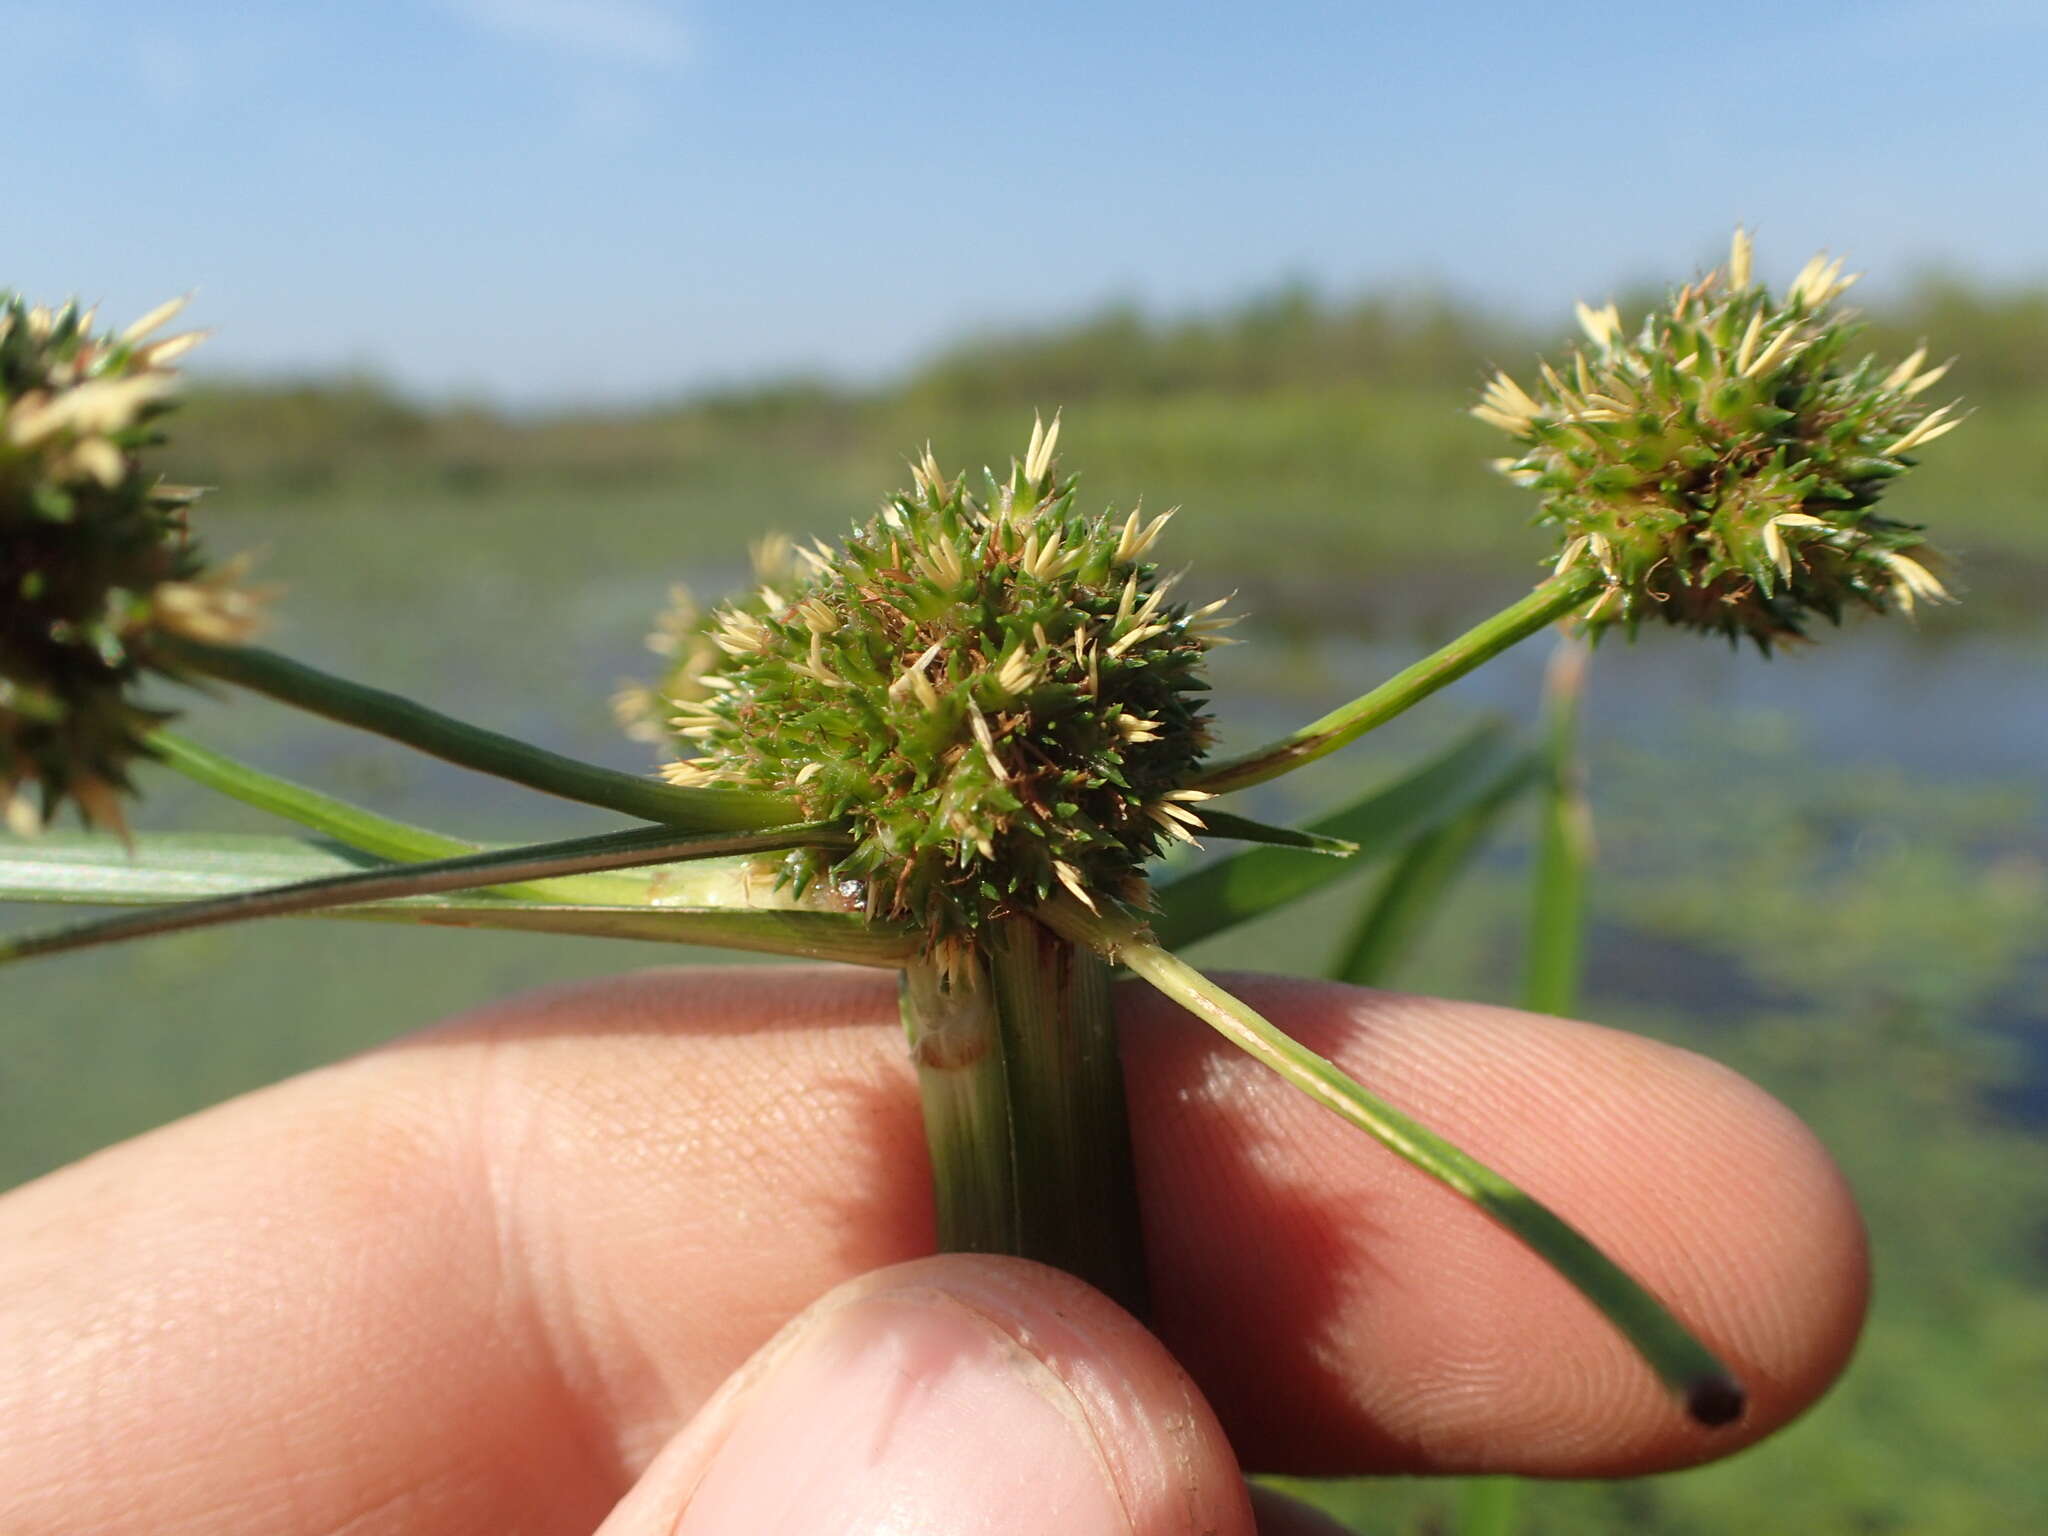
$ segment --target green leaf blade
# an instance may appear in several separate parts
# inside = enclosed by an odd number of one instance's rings
[[[1159,887],[1159,912],[1152,926],[1163,944],[1178,949],[1325,888],[1332,882],[1360,873],[1373,861],[1453,819],[1494,792],[1508,776],[1529,771],[1531,751],[1513,744],[1503,725],[1483,725],[1443,754],[1390,784],[1379,786],[1306,829],[1311,836],[1344,840],[1356,846],[1356,854],[1347,859],[1308,858],[1291,848],[1259,848],[1221,859]]]
[[[497,889],[408,896],[308,914],[351,920],[521,931],[709,946],[893,968],[915,952],[913,935],[848,913],[809,909],[773,884],[758,857],[740,855],[603,877],[608,883],[634,893],[636,900],[614,904],[547,902],[510,898]],[[112,837],[52,833],[29,842],[0,840],[0,901],[112,906],[149,906],[237,895],[282,885],[387,868],[380,860],[330,841],[244,834],[152,834],[138,839],[132,852]]]

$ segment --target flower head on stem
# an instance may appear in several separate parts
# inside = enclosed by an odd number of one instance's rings
[[[1844,354],[1856,326],[1834,303],[1855,279],[1838,260],[1815,256],[1778,298],[1753,279],[1751,240],[1738,229],[1725,266],[1676,291],[1630,335],[1614,306],[1578,308],[1585,339],[1563,367],[1541,364],[1532,391],[1501,371],[1471,413],[1515,438],[1519,449],[1495,467],[1543,496],[1537,519],[1559,533],[1556,571],[1595,570],[1607,589],[1584,616],[1589,629],[1636,625],[1648,616],[1769,646],[1800,635],[1814,613],[1836,622],[1852,601],[1883,612],[1946,597],[1917,529],[1873,510],[1886,485],[1914,462],[1910,456],[1959,425],[1952,406],[1929,408],[1920,398],[1947,370],[1927,365],[1924,347],[1892,368]]]
[[[1066,892],[1085,904],[1132,887],[1145,860],[1202,825],[1186,783],[1210,740],[1200,665],[1217,623],[1170,600],[1171,583],[1146,556],[1166,519],[1078,512],[1073,481],[1056,472],[1057,421],[1036,424],[1028,449],[1005,477],[946,478],[927,449],[908,491],[893,496],[842,546],[783,563],[775,581],[671,632],[670,655],[687,659],[661,682],[681,759],[664,770],[670,778],[787,793],[811,818],[847,820],[857,841],[830,869],[834,881],[859,883],[874,914],[917,924],[935,945]],[[825,873],[815,858],[802,877]]]
[[[165,484],[141,462],[178,380],[172,364],[201,339],[198,333],[159,336],[183,302],[165,304],[119,334],[95,333],[92,315],[72,304],[52,312],[0,291],[0,613],[0,810],[16,832],[32,832],[68,799],[90,823],[121,829],[120,795],[145,737],[168,716],[134,701],[135,686],[149,670],[170,670],[152,647],[160,635],[231,644],[246,637],[259,621],[260,595],[243,584],[241,562],[207,571],[185,521],[198,490]]]

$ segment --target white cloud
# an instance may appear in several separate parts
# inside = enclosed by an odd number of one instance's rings
[[[651,0],[441,0],[444,8],[488,33],[510,41],[533,45],[592,64],[630,67],[659,72],[673,71],[685,63],[689,50],[688,30],[671,11]]]

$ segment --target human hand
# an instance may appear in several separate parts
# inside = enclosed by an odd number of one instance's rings
[[[1790,1114],[1721,1067],[1653,1042],[1565,1021],[1306,982],[1250,983],[1247,998],[1355,1076],[1559,1208],[1667,1300],[1750,1386],[1746,1419],[1720,1431],[1693,1426],[1585,1302],[1509,1236],[1142,988],[1120,1000],[1158,1339],[1079,1282],[1020,1262],[929,1254],[933,1223],[918,1107],[888,977],[840,971],[658,971],[521,998],[225,1105],[96,1156],[0,1199],[0,1528],[12,1536],[62,1532],[326,1533],[781,1532],[1310,1532],[1316,1517],[1262,1503],[1255,1528],[1237,1466],[1302,1473],[1508,1470],[1564,1476],[1637,1474],[1728,1454],[1786,1422],[1840,1371],[1860,1323],[1867,1284],[1861,1228],[1840,1176]]]

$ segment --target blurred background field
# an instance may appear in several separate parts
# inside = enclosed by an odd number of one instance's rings
[[[2048,293],[1928,279],[1881,308],[1869,339],[1890,356],[1926,337],[1964,358],[1950,381],[1977,412],[1887,508],[1935,527],[1965,602],[1906,625],[1858,625],[1771,661],[1656,635],[1602,649],[1593,667],[1587,740],[1600,853],[1584,1014],[1700,1049],[1759,1079],[1819,1128],[1866,1201],[1880,1267],[1876,1314],[1850,1377],[1794,1431],[1719,1468],[1630,1484],[1530,1487],[1523,1531],[1937,1533],[2048,1528],[2048,1485],[2038,1475],[2038,1415],[2048,1353],[2048,668],[2038,592],[2048,569]],[[1197,598],[1237,591],[1251,645],[1224,653],[1213,677],[1226,751],[1307,718],[1486,613],[1533,578],[1544,547],[1523,497],[1486,471],[1497,443],[1461,412],[1487,362],[1523,369],[1547,337],[1426,293],[1335,300],[1298,286],[1195,316],[1114,309],[1060,328],[970,338],[899,379],[860,388],[802,380],[609,413],[519,414],[409,400],[368,379],[203,386],[177,419],[170,473],[213,485],[199,524],[215,553],[260,549],[264,574],[289,588],[275,640],[283,649],[517,733],[640,771],[650,760],[611,726],[606,695],[649,662],[639,639],[672,581],[713,597],[742,576],[745,543],[769,529],[831,535],[871,506],[928,438],[947,467],[1006,462],[1038,410],[1065,409],[1067,457],[1092,501],[1185,507],[1166,541]],[[0,1187],[124,1135],[519,987],[703,955],[618,943],[301,923],[215,932],[10,970],[1,989]],[[597,821],[249,702],[188,701],[187,733],[376,806],[478,837],[573,834]],[[1526,830],[1517,826],[1482,861],[1398,981],[1418,988],[1508,1002],[1516,996]],[[1276,817],[1313,810],[1495,712],[1532,721],[1543,647],[1534,644],[1267,803]],[[1312,910],[1208,943],[1200,961],[1314,971],[1328,962],[1360,882]],[[1447,1531],[1451,1496],[1434,1485],[1377,1483],[1322,1491],[1363,1532]],[[144,827],[261,825],[158,774],[147,786]]]

